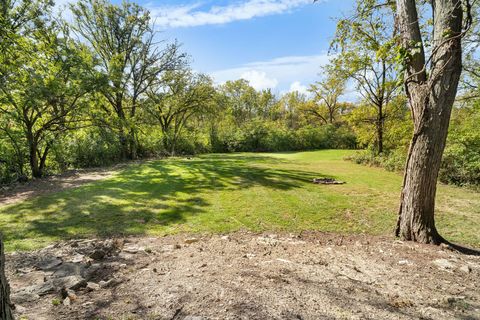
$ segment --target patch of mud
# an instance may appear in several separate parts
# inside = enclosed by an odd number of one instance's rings
[[[480,257],[464,256],[439,247],[405,243],[384,238],[332,235],[315,232],[298,235],[258,234],[239,232],[225,236],[172,236],[160,238],[139,238],[69,241],[28,253],[9,254],[7,258],[7,273],[17,307],[16,316],[23,319],[236,319],[480,319]],[[55,275],[63,277],[78,277],[65,279],[63,288],[55,287],[50,291],[18,301],[19,293],[34,285],[47,287]]]

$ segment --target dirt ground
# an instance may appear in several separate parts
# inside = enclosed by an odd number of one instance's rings
[[[15,183],[4,187],[0,187],[0,206],[12,204],[20,202],[36,196],[58,192],[66,189],[73,188],[95,181],[107,178],[118,172],[118,170],[127,165],[127,163],[123,163],[111,167],[70,170],[58,175],[53,175],[43,179],[37,179],[31,180],[25,183]]]
[[[190,319],[474,319],[480,319],[480,257],[464,256],[441,247],[406,243],[386,238],[359,236],[343,236],[313,232],[294,234],[256,234],[245,231],[228,235],[200,236],[182,235],[159,238],[137,238],[70,241],[56,244],[35,252],[9,254],[7,258],[7,275],[10,280],[18,319]]]

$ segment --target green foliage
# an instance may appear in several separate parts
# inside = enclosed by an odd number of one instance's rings
[[[389,171],[398,172],[402,171],[405,166],[407,152],[402,149],[396,149],[389,152],[379,155],[371,150],[367,150],[359,151],[346,158],[348,160],[355,162],[355,163],[377,167],[382,167]]]
[[[72,168],[106,166],[126,159],[229,152],[276,152],[339,148],[364,148],[369,151],[355,157],[357,162],[383,166],[390,170],[401,170],[412,131],[409,111],[398,85],[398,56],[404,59],[413,52],[399,52],[393,32],[393,6],[378,6],[377,0],[357,1],[352,17],[339,20],[332,48],[339,49],[331,64],[324,68],[325,77],[310,86],[309,93],[291,92],[276,95],[270,90],[255,90],[244,78],[216,86],[209,77],[192,71],[187,57],[176,43],[157,42],[150,14],[145,8],[131,2],[113,4],[107,1],[82,0],[71,5],[73,20],[69,23],[52,16],[52,2],[44,0],[28,1],[0,1],[0,184],[40,177]],[[440,177],[444,182],[460,184],[478,184],[478,116],[477,108],[464,108],[455,113]],[[351,80],[356,84],[364,99],[356,104],[341,102],[346,83]],[[477,64],[471,48],[467,64],[474,68]],[[476,73],[470,73],[470,80],[474,80]],[[381,156],[373,156],[382,149]]]
[[[387,153],[398,148],[406,149],[409,145],[413,130],[413,126],[410,115],[410,111],[407,106],[405,98],[400,96],[395,99],[385,106],[383,110],[384,119],[383,126],[383,139],[384,151]],[[350,113],[345,116],[347,122],[357,136],[360,147],[369,149],[376,152],[378,138],[376,133],[378,117],[376,107],[366,104],[362,104],[352,109]]]
[[[268,122],[257,120],[246,124],[239,130],[229,130],[215,131],[211,136],[212,152],[245,152],[249,151],[260,152],[296,151],[301,150],[332,149],[352,149],[356,147],[356,137],[347,127],[337,127],[333,125],[328,125],[317,127],[308,126],[293,130],[285,126],[280,126],[275,122]]]
[[[70,165],[77,168],[96,167],[109,165],[121,161],[120,156],[120,146],[116,136],[109,131],[98,128],[87,130],[80,131],[67,140],[65,152],[69,157],[69,161]]]
[[[480,123],[480,104],[477,100],[473,105],[467,105],[453,109],[453,111],[449,134],[439,173],[439,180],[444,183],[476,187],[480,186],[480,128],[478,124]],[[411,128],[406,118],[401,121],[393,122],[389,131],[391,135],[389,151],[381,155],[378,155],[370,150],[367,150],[355,153],[349,159],[356,163],[382,167],[390,171],[403,171],[407,155],[409,138],[411,132]],[[358,136],[361,143],[363,135],[358,132]]]
[[[473,105],[455,109],[453,110],[452,121],[450,128],[447,145],[444,155],[440,172],[439,177],[442,182],[460,185],[471,185],[480,186],[480,102],[478,101]]]

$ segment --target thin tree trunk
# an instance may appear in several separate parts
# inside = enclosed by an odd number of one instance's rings
[[[4,248],[3,241],[0,235],[0,319],[5,320],[12,320],[14,319],[11,308],[10,295],[10,288],[7,280],[5,274],[5,261]]]
[[[376,124],[377,134],[377,148],[378,154],[382,154],[384,149],[384,137],[383,139],[384,131],[383,111],[382,107],[378,107],[378,116]]]
[[[28,138],[29,150],[29,162],[32,173],[33,178],[40,178],[42,175],[41,171],[40,171],[38,158],[37,151],[37,146],[33,138]]]
[[[427,75],[426,65],[415,0],[397,0],[398,21],[404,48],[411,50],[413,45],[418,47],[407,62],[406,81],[406,89],[411,109],[414,126],[414,132],[407,159],[397,226],[396,235],[406,240],[437,244],[445,241],[439,234],[435,226],[434,211],[438,172],[445,145],[451,112],[456,93],[461,72],[462,55],[461,51],[462,9],[460,0],[436,0],[432,1],[434,21],[434,44],[430,70]]]

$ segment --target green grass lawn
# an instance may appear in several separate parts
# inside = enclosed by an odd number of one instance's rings
[[[136,234],[163,235],[181,232],[227,232],[242,229],[258,231],[267,230],[297,231],[302,230],[318,230],[345,233],[392,234],[396,219],[402,177],[395,173],[387,172],[382,169],[360,166],[342,159],[353,151],[326,150],[311,152],[263,154],[250,153],[205,155],[192,159],[172,159],[152,161],[140,165],[133,164],[122,170],[113,177],[77,188],[35,198],[21,203],[0,208],[0,229],[4,234],[7,250],[29,249],[41,247],[55,240],[81,237]],[[450,240],[474,246],[480,247],[480,236],[477,229],[480,224],[480,195],[467,189],[440,185],[437,202],[437,222],[440,232]],[[316,185],[311,183],[313,177],[331,177],[348,182],[344,185]]]

